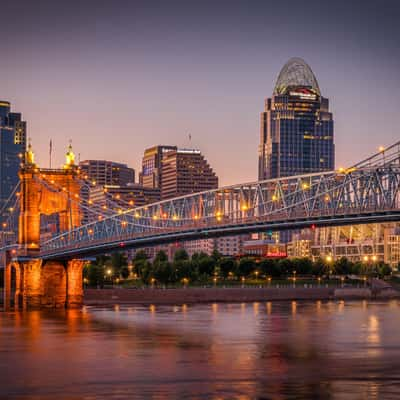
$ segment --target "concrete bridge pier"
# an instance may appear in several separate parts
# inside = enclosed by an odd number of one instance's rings
[[[4,295],[4,309],[9,310],[12,306],[12,296],[14,292],[14,309],[66,308],[78,308],[82,306],[83,302],[83,294],[82,273],[84,261],[80,260],[73,260],[65,262],[57,261],[43,261],[39,259],[34,259],[26,261],[14,261],[7,264],[4,271],[5,282]]]
[[[3,301],[3,305],[5,310],[7,311],[11,309],[11,266],[7,264],[4,268],[4,282]]]

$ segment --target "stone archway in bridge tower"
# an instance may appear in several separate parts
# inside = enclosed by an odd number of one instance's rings
[[[18,262],[10,262],[5,266],[4,271],[4,305],[5,309],[9,309],[12,305],[13,307],[18,308],[22,306],[23,302],[22,294],[23,282],[23,270]]]

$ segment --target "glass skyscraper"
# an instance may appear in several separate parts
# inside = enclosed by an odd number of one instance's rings
[[[316,172],[334,170],[334,128],[332,115],[329,111],[329,102],[327,98],[322,97],[318,83],[311,69],[302,59],[292,58],[283,67],[278,77],[272,97],[265,100],[265,110],[261,114],[261,122],[259,156],[259,169],[258,174],[259,180]]]
[[[17,184],[19,179],[18,174],[22,155],[24,154],[26,146],[26,122],[22,121],[21,114],[10,112],[10,103],[6,101],[0,101],[0,207],[2,208]]]

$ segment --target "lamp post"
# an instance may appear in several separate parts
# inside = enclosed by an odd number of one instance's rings
[[[107,269],[106,273],[112,284],[113,287],[112,273],[112,269],[110,268],[108,269]]]
[[[331,271],[331,266],[333,259],[332,254],[331,256],[330,254],[326,256],[326,261],[329,267],[329,280],[331,279],[332,269]]]
[[[296,283],[296,275],[297,271],[295,269],[293,272],[293,287],[295,287]]]

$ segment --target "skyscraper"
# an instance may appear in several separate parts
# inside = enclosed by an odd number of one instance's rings
[[[87,176],[87,179],[93,181],[98,185],[118,185],[123,186],[134,183],[135,179],[135,173],[134,169],[129,167],[125,164],[119,163],[113,161],[99,160],[87,160],[79,162],[79,166],[84,176]]]
[[[24,154],[26,146],[26,122],[22,121],[21,114],[10,112],[10,103],[6,101],[0,101],[0,207],[2,207],[8,199],[19,180],[18,173],[21,161],[21,156]]]
[[[261,114],[261,121],[259,155],[259,167],[258,176],[260,180],[307,173],[327,171],[334,169],[334,131],[332,115],[329,111],[329,101],[321,95],[318,83],[310,67],[301,58],[292,58],[283,67],[278,77],[272,97],[265,100],[265,110]]]
[[[163,155],[168,152],[172,150],[177,150],[177,146],[163,145],[157,145],[159,146],[154,146],[145,150],[144,155],[142,161],[142,170],[139,177],[139,181],[143,186],[151,188],[161,188],[162,172],[162,163]]]
[[[218,178],[209,164],[199,150],[187,149],[177,149],[165,153],[162,160],[161,198],[165,199],[187,194],[199,192],[218,188]]]

